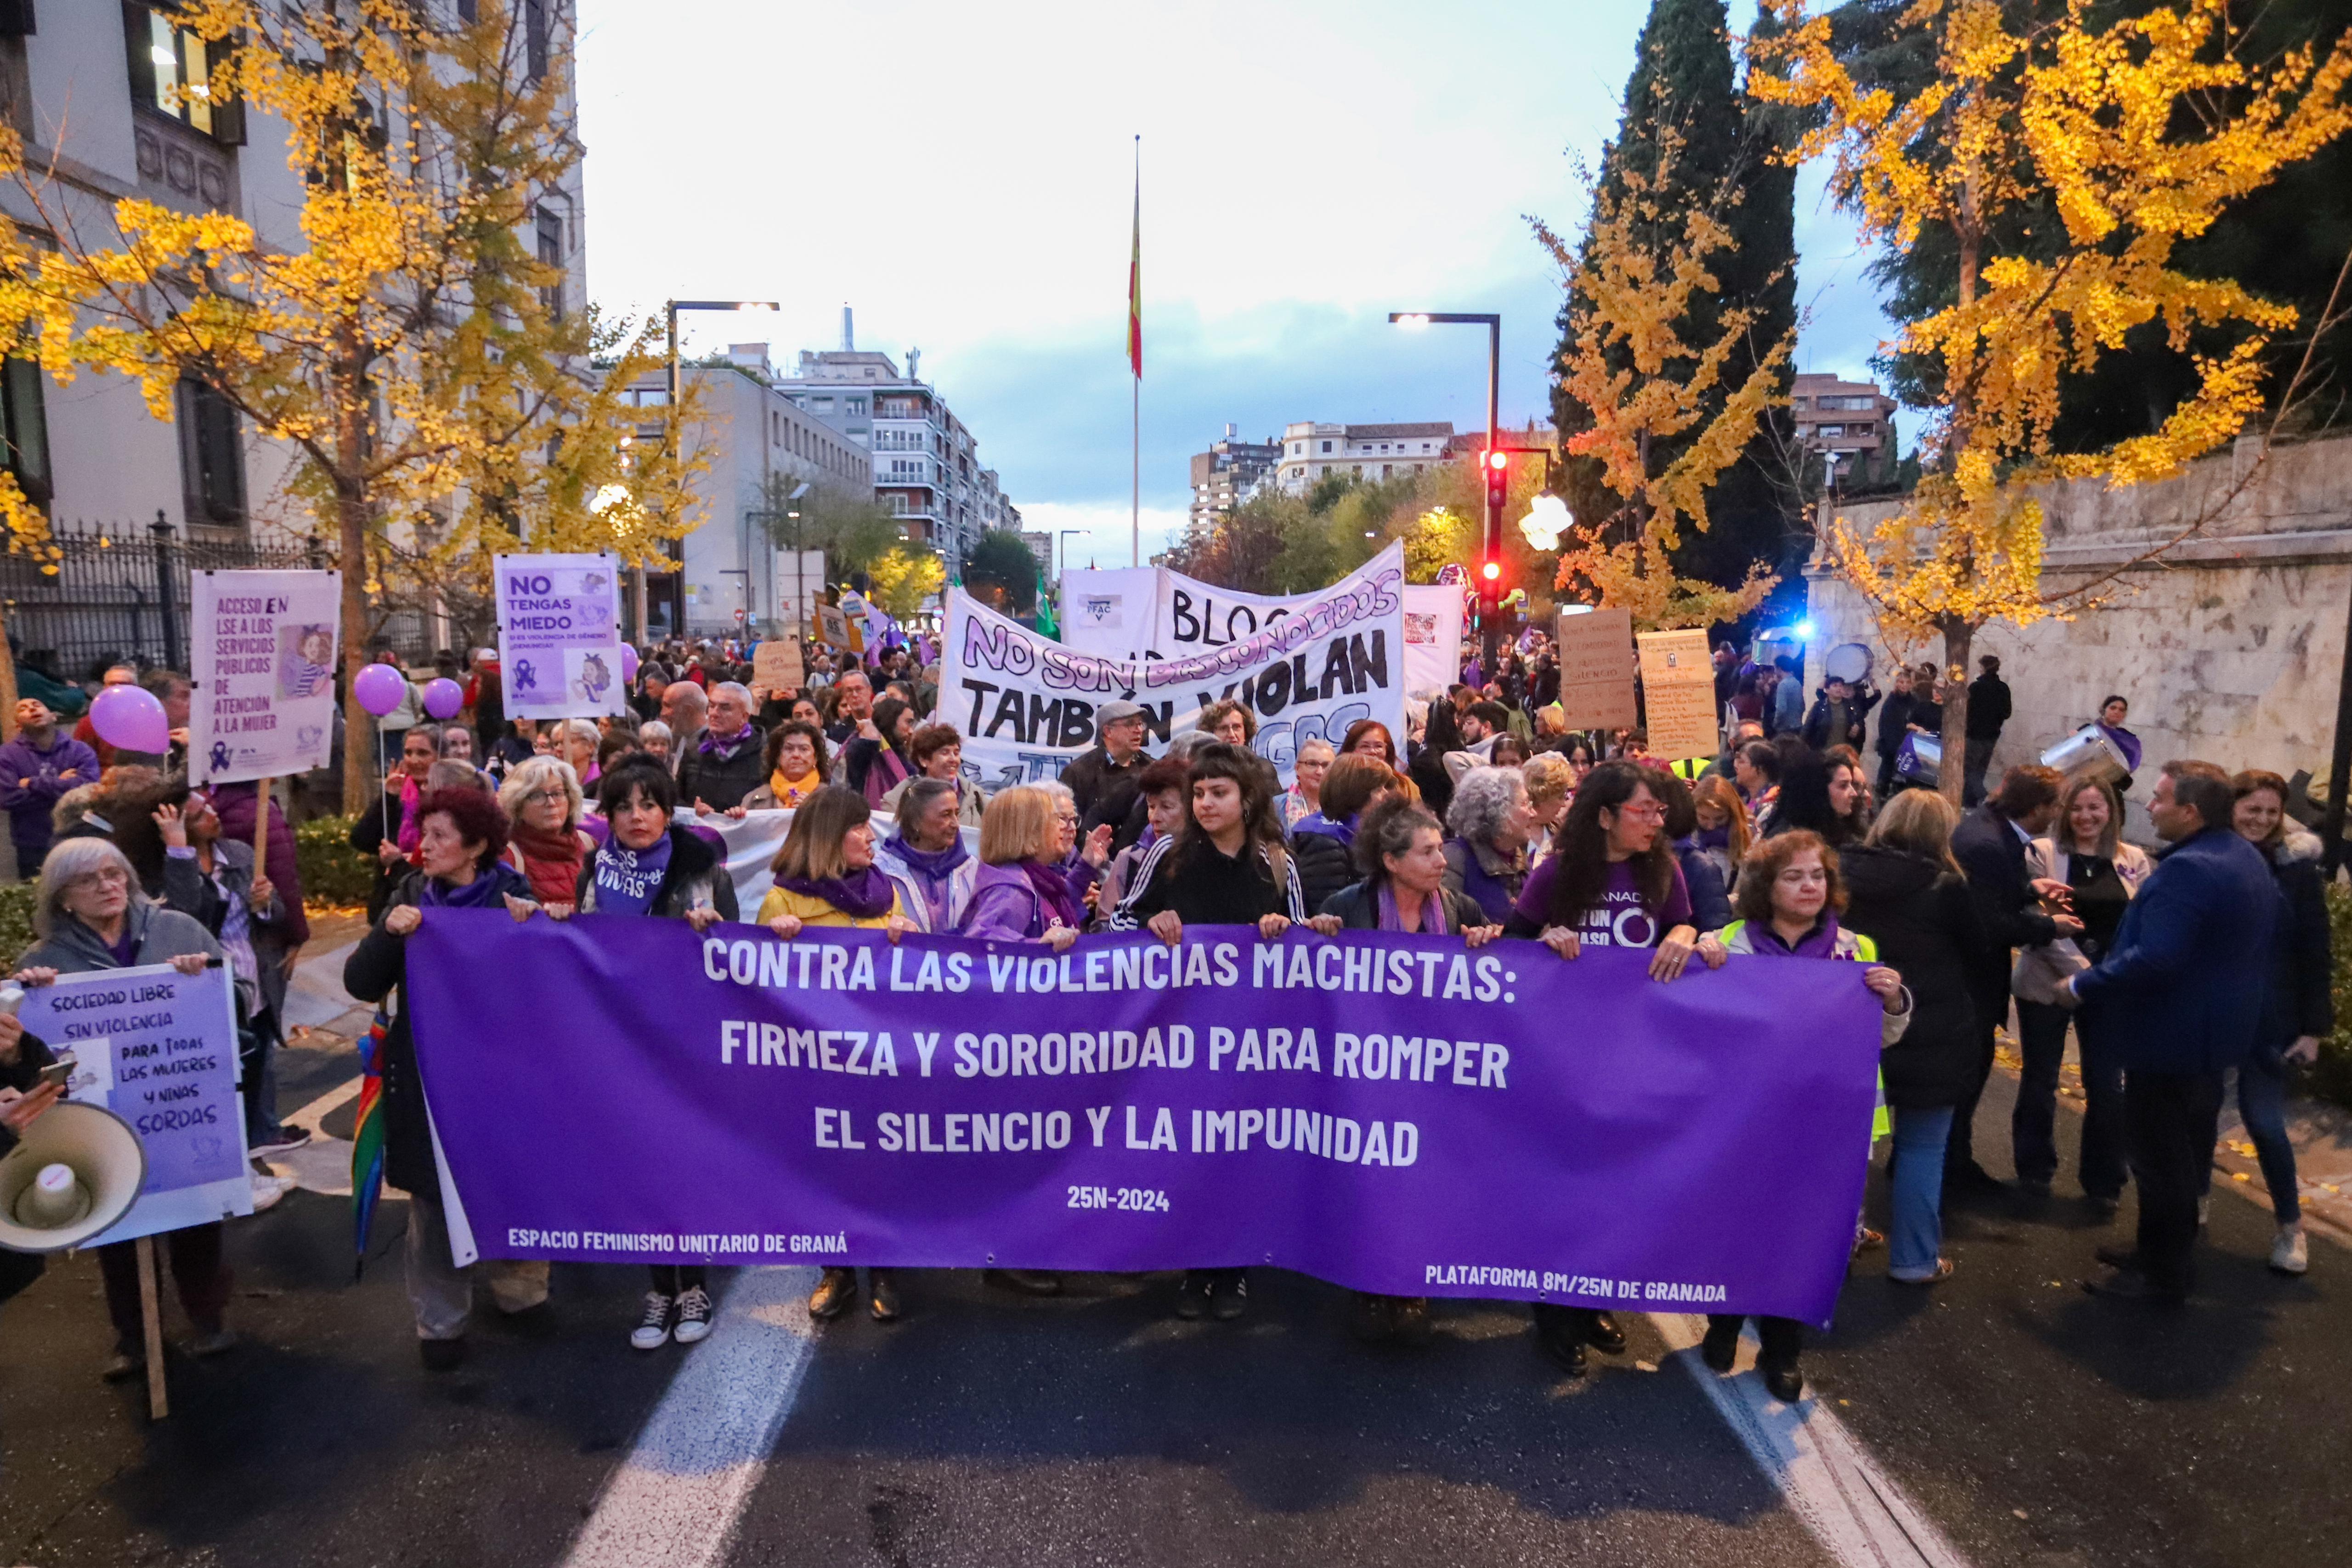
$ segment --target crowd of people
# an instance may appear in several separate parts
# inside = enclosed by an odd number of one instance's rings
[[[2127,1179],[2138,1186],[2138,1233],[2087,1286],[2103,1296],[2172,1303],[2187,1295],[2226,1081],[2259,1151],[2279,1226],[2271,1266],[2295,1274],[2307,1265],[2284,1112],[2287,1070],[2331,1030],[2329,948],[2315,840],[2288,818],[2289,787],[2274,774],[2167,762],[2147,805],[2160,847],[2152,854],[2121,838],[2129,777],[2015,766],[1987,784],[1977,716],[2010,712],[1992,659],[1972,685],[1965,811],[1900,766],[1907,737],[1938,732],[1943,672],[1898,669],[1886,694],[1832,679],[1806,704],[1799,670],[1718,657],[1724,747],[1713,758],[1653,758],[1641,732],[1570,733],[1549,650],[1538,639],[1412,710],[1402,736],[1370,719],[1298,744],[1289,785],[1255,748],[1256,716],[1225,701],[1156,747],[1145,709],[1119,699],[1096,709],[1096,741],[1055,779],[990,786],[938,707],[937,673],[905,647],[863,661],[817,653],[797,690],[755,684],[753,650],[722,643],[645,648],[626,715],[541,725],[499,714],[496,656],[476,655],[465,722],[388,715],[383,788],[350,838],[376,868],[364,936],[341,976],[352,997],[386,1007],[381,1052],[389,1181],[411,1197],[404,1268],[425,1364],[458,1362],[479,1281],[503,1313],[547,1311],[546,1264],[452,1265],[404,1006],[404,943],[431,907],[503,907],[520,919],[592,912],[709,924],[749,918],[788,938],[811,926],[856,926],[1067,947],[1087,931],[1144,932],[1174,944],[1190,925],[1371,930],[1542,944],[1565,961],[1596,946],[1644,949],[1656,984],[1746,957],[1853,962],[1883,1010],[1879,1118],[1891,1149],[1889,1233],[1855,1222],[1856,1256],[1884,1249],[1888,1281],[1927,1290],[1952,1274],[1944,1213],[2000,1191],[2047,1200],[2060,1174],[2053,1111],[2071,1030],[2087,1110],[2074,1181],[2095,1216],[2114,1216]],[[303,925],[300,891],[275,800],[257,866],[252,786],[192,791],[165,758],[106,760],[24,710],[2,784],[50,803],[37,897],[43,937],[18,977],[35,985],[68,969],[218,957],[236,971],[257,1153],[300,1137],[276,1124],[266,1063]],[[711,1333],[710,1284],[699,1267],[655,1267],[630,1338],[642,1350]],[[1977,1113],[2013,1001],[2023,1070],[2010,1129],[2015,1184],[2000,1182],[1977,1160]],[[759,907],[740,909],[712,819],[781,808],[793,811]],[[205,1345],[225,1343],[228,1283],[215,1226],[173,1234],[174,1279]],[[1533,1314],[1540,1348],[1571,1375],[1626,1342],[1607,1312],[1545,1305]],[[891,1271],[826,1269],[809,1306],[821,1321],[860,1305],[883,1322],[908,1310]],[[1171,1303],[1179,1317],[1233,1321],[1248,1310],[1245,1270],[1186,1271]],[[1411,1343],[1429,1332],[1426,1300],[1361,1297],[1359,1333]],[[1760,1322],[1763,1375],[1782,1399],[1802,1392],[1800,1325]],[[0,1082],[30,1092],[46,1048],[0,1019]],[[1714,1319],[1702,1352],[1728,1371],[1743,1323]],[[1007,1289],[1050,1295],[1058,1275],[1004,1270]],[[44,1103],[26,1092],[0,1113],[17,1128]],[[141,1349],[127,1332],[111,1374],[135,1371]],[[2120,696],[2101,719],[2126,737]]]

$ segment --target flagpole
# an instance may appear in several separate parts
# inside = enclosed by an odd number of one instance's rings
[[[1139,396],[1141,368],[1140,349],[1139,249],[1139,132],[1135,137],[1135,193],[1130,298],[1131,429],[1131,567],[1139,567]]]

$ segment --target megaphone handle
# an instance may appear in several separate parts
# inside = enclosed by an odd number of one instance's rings
[[[133,1243],[137,1266],[151,1419],[159,1420],[168,1417],[169,1408],[163,1359],[163,1351],[154,1238],[151,1235],[139,1237]]]

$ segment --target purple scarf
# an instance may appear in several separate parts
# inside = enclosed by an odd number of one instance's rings
[[[1412,934],[1404,925],[1391,881],[1381,878],[1379,890],[1379,930],[1388,933]],[[1418,934],[1439,936],[1447,935],[1443,893],[1435,893],[1424,896],[1419,916]]]
[[[865,871],[834,878],[780,877],[774,884],[795,894],[821,901],[856,920],[871,920],[889,913],[895,898],[895,886],[878,865],[869,864]]]
[[[1076,929],[1083,925],[1083,917],[1067,877],[1062,869],[1033,860],[1023,860],[1018,864],[1039,898],[1048,918],[1047,925],[1059,924]]]
[[[2101,722],[2098,727],[2103,734],[2123,753],[2128,770],[2136,772],[2140,765],[2142,751],[2141,741],[2132,731],[2116,727],[2112,727]]]
[[[1335,821],[1318,811],[1303,818],[1289,830],[1293,835],[1303,834],[1329,837],[1337,840],[1344,846],[1351,847],[1357,831],[1359,817]]]
[[[520,897],[530,897],[529,887],[520,875],[503,863],[495,863],[486,870],[478,870],[471,882],[456,887],[436,878],[424,878],[418,894],[418,903],[425,907],[485,907],[501,902],[503,894],[513,892]]]
[[[902,837],[892,845],[891,852],[908,869],[931,915],[931,931],[939,934],[948,929],[951,873],[971,857],[960,832],[945,851],[929,852],[915,848]]]
[[[1769,921],[1753,925],[1752,949],[1759,955],[1818,958],[1835,958],[1840,927],[1834,913],[1825,911],[1820,922],[1792,947],[1785,946]]]
[[[706,729],[698,747],[700,754],[706,756],[723,755],[722,759],[730,758],[743,746],[750,743],[758,734],[752,725],[748,722],[731,736],[720,737]]]

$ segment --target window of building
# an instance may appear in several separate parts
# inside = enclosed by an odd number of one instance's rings
[[[834,405],[834,399],[828,395],[822,395],[813,398],[813,406],[817,413],[831,413]]]
[[[537,258],[542,266],[557,269],[560,274],[564,265],[563,225],[561,216],[544,207],[539,207],[535,213]],[[551,320],[561,320],[564,311],[564,292],[562,277],[559,276],[553,282],[542,287],[541,293],[543,310]]]
[[[242,145],[246,140],[242,107],[232,98],[214,96],[210,83],[211,70],[226,45],[209,45],[193,30],[175,26],[165,12],[147,4],[126,3],[123,7],[127,59],[133,101],[139,108],[178,121],[224,145]]]
[[[216,390],[192,378],[179,382],[175,419],[179,434],[186,516],[190,523],[235,524],[246,517],[243,459],[236,411]]]
[[[11,357],[0,368],[0,441],[5,441],[5,465],[29,499],[45,507],[54,498],[41,372],[34,361]]]
[[[862,396],[852,396],[845,399],[845,413],[851,415],[863,416],[867,413],[867,399]]]
[[[1817,427],[1814,433],[1817,437],[1825,438],[1843,437],[1845,434],[1845,427],[1841,424],[1824,424]]]
[[[549,67],[551,32],[548,0],[522,0],[521,7],[525,32],[525,64],[528,79],[535,83],[546,75]]]
[[[1332,450],[1332,442],[1327,440],[1321,443],[1321,452],[1325,454],[1329,454]]]

